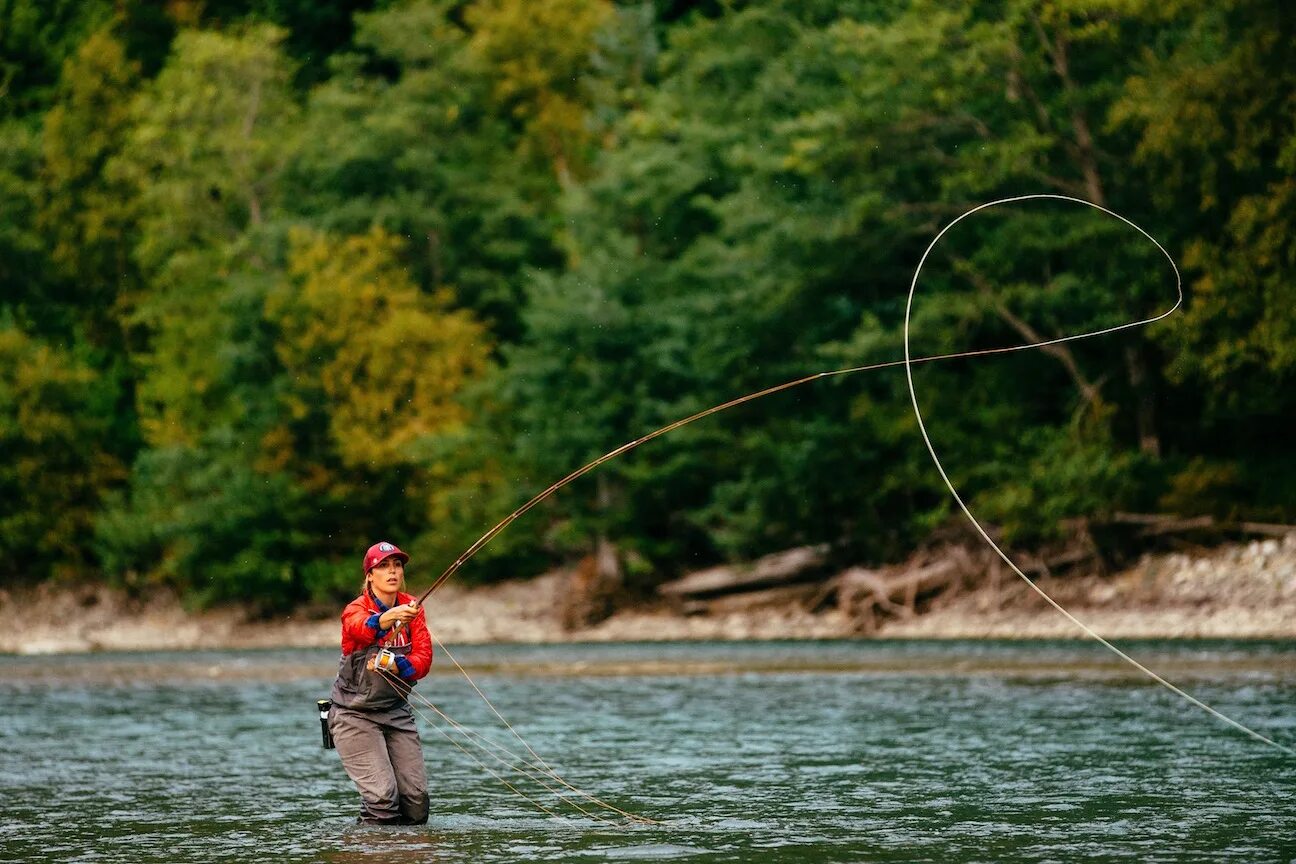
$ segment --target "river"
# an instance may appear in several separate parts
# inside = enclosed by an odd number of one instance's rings
[[[358,800],[334,752],[322,749],[314,701],[327,695],[336,652],[313,650],[124,653],[0,658],[0,861],[227,862],[251,860],[349,862],[682,861],[697,862],[1296,861],[1296,758],[1247,737],[1123,666],[1094,642],[874,641],[857,642],[621,644],[450,648],[504,717],[568,783],[661,825],[594,821],[469,745],[426,708],[420,722],[433,796],[429,826],[373,829],[353,824]],[[1126,650],[1209,704],[1271,738],[1296,747],[1296,642],[1122,642]],[[442,652],[419,691],[449,717],[519,752],[517,744]],[[491,767],[518,790],[512,792],[482,766]]]

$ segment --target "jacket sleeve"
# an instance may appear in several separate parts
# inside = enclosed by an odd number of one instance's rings
[[[411,648],[408,654],[398,660],[398,667],[401,677],[411,681],[420,680],[428,674],[433,658],[432,642],[426,623],[426,615],[424,610],[420,610],[418,614],[410,623]]]
[[[343,644],[356,650],[367,647],[386,635],[386,631],[380,630],[377,622],[378,616],[368,610],[361,601],[355,600],[343,610],[342,619]]]

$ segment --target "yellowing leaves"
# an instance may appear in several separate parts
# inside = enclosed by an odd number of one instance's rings
[[[323,408],[339,456],[347,465],[377,467],[415,461],[411,447],[423,438],[458,427],[466,418],[455,396],[486,369],[490,346],[484,327],[465,311],[450,309],[448,291],[429,296],[422,294],[399,263],[400,240],[377,228],[367,234],[339,239],[305,231],[293,232],[288,285],[267,300],[267,314],[280,327],[279,355],[294,386],[288,405]]]
[[[107,30],[93,33],[64,66],[60,99],[44,117],[43,131],[42,208],[37,222],[53,239],[52,259],[74,277],[83,281],[106,280],[120,272],[125,248],[125,211],[122,191],[102,181],[103,163],[122,149],[130,118],[130,102],[138,69],[127,59],[124,48]]]
[[[587,67],[596,31],[612,16],[612,4],[602,0],[482,0],[468,8],[467,19],[474,32],[471,42],[474,53],[486,60],[498,71],[496,94],[500,99],[525,98],[547,90],[575,91],[574,75]]]
[[[41,341],[15,328],[0,325],[0,453],[0,502],[0,549],[10,564],[0,570],[13,569],[13,562],[48,558],[69,566],[82,557],[102,491],[123,476],[122,464],[99,447],[111,420],[112,384],[64,350]]]
[[[583,173],[582,152],[591,139],[588,121],[588,95],[582,92],[580,81],[589,68],[597,33],[614,15],[613,5],[603,0],[482,0],[467,9],[467,22],[474,32],[469,45],[473,53],[491,71],[495,98],[511,107],[512,113],[525,123],[527,132],[525,143],[548,158],[560,180]]]

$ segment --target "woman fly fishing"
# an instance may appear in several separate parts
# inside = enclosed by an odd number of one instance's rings
[[[342,611],[340,668],[331,693],[328,727],[344,767],[362,797],[359,822],[370,824],[426,824],[429,810],[426,773],[419,735],[407,697],[415,682],[427,675],[432,661],[432,646],[423,611],[413,596],[402,592],[407,555],[390,542],[379,542],[370,547],[363,558],[364,585],[361,594]]]

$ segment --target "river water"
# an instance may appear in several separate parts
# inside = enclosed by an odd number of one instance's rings
[[[884,641],[810,643],[487,646],[450,649],[505,718],[571,784],[661,825],[595,822],[467,744],[428,708],[420,724],[433,795],[429,826],[371,829],[353,824],[358,800],[334,752],[322,750],[314,701],[327,695],[337,652],[297,650],[0,657],[0,861],[156,862],[309,861],[342,862],[687,861],[691,862],[1296,861],[1296,760],[1229,727],[1121,666],[1093,642],[934,642]],[[1271,738],[1296,747],[1296,642],[1132,642],[1122,647],[1208,703]],[[452,719],[517,751],[523,751],[443,654],[418,691]],[[482,766],[492,767],[519,791],[505,787]]]

